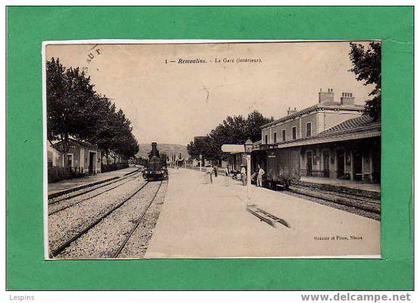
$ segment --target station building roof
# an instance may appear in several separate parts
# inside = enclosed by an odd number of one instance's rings
[[[327,143],[353,140],[376,137],[381,137],[381,125],[380,121],[374,121],[369,115],[362,115],[362,116],[350,119],[343,122],[314,136],[276,144],[271,144],[266,147],[260,144],[259,149],[285,148]]]

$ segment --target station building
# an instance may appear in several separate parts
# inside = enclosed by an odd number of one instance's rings
[[[379,121],[373,121],[368,115],[363,115],[364,107],[354,103],[355,99],[351,93],[342,93],[339,103],[334,101],[334,92],[331,88],[325,92],[320,90],[317,104],[299,111],[289,108],[286,116],[262,126],[262,141],[254,143],[252,156],[253,160],[253,171],[258,163],[268,172],[274,169],[279,169],[280,165],[273,166],[274,162],[288,161],[289,169],[295,171],[302,177],[314,177],[380,183],[380,143],[381,129]],[[279,158],[280,150],[289,152],[289,159]]]
[[[327,93],[320,90],[318,103],[312,106],[299,111],[289,108],[286,116],[262,126],[262,144],[275,144],[302,139],[314,136],[336,125],[349,119],[361,116],[365,107],[361,105],[356,105],[354,102],[355,99],[351,93],[343,93],[340,102],[335,102],[333,89],[328,89]]]

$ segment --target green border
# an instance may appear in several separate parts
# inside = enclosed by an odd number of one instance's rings
[[[413,290],[413,236],[412,189],[413,167],[413,55],[414,7],[179,7],[175,8],[161,7],[7,7],[7,80],[7,286],[8,290],[118,290],[197,289],[332,290]],[[382,251],[384,260],[287,260],[283,259],[231,260],[149,260],[127,261],[65,261],[47,262],[43,260],[43,172],[41,42],[48,40],[106,39],[269,39],[352,40],[383,39],[383,133],[382,190],[383,196]]]

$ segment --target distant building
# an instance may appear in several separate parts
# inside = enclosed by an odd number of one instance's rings
[[[48,165],[49,168],[55,167],[62,168],[66,167],[73,171],[86,174],[95,174],[101,172],[101,153],[97,146],[85,141],[81,141],[73,139],[69,139],[69,151],[65,154],[62,152],[63,148],[63,142],[58,142],[53,144],[49,144],[47,151]]]
[[[53,146],[53,145],[48,142],[47,145],[47,156],[48,168],[55,167],[60,167],[64,165],[63,163],[63,159],[60,152],[56,149]]]

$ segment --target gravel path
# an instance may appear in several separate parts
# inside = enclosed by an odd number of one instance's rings
[[[143,258],[145,254],[153,234],[154,229],[157,223],[165,197],[168,184],[167,181],[163,182],[160,190],[156,197],[154,202],[144,216],[142,221],[138,227],[132,235],[119,255],[118,258]]]
[[[102,183],[99,187],[91,187],[88,192],[84,191],[80,193],[74,194],[74,198],[57,200],[57,202],[53,202],[53,204],[49,204],[48,209],[48,214],[50,215],[65,209],[72,206],[103,194],[115,189],[120,186],[131,181],[141,176],[140,172],[120,179],[114,180],[104,185]]]
[[[132,179],[128,182],[102,195],[90,199],[54,214],[48,217],[48,229],[49,245],[50,251],[55,249],[79,233],[98,218],[136,192],[145,182],[142,177],[139,176]]]
[[[119,248],[124,242],[130,232],[146,209],[155,195],[160,186],[160,182],[149,182],[141,191],[136,194],[122,206],[116,210],[65,249],[57,258],[72,259],[107,258],[112,258]]]

